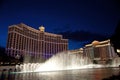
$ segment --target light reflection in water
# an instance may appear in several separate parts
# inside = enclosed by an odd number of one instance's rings
[[[114,74],[118,74],[119,71],[118,68],[105,68],[107,69],[103,68],[105,69],[90,69],[74,70],[69,70],[61,71],[49,72],[45,72],[37,73],[39,72],[25,73],[13,73],[9,74],[6,72],[1,73],[0,80],[102,80],[102,79],[110,76]]]

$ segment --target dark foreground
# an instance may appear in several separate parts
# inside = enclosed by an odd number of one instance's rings
[[[113,75],[107,78],[103,78],[102,80],[120,80],[120,73],[116,75]]]
[[[40,73],[36,72],[37,73],[33,72],[35,73],[12,73],[9,71],[10,72],[6,71],[0,72],[0,80],[120,80],[119,68],[103,68],[101,69],[87,69],[71,70],[62,71],[46,72],[38,72]]]

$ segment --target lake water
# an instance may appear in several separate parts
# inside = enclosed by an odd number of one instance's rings
[[[101,68],[97,69],[87,69],[71,70],[60,71],[48,72],[38,72],[34,73],[36,72],[28,73],[8,73],[7,71],[1,72],[0,73],[0,80],[102,80],[103,78],[107,78],[113,75],[119,74],[119,68],[104,68],[100,69]]]

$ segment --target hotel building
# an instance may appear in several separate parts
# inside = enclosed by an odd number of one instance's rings
[[[114,59],[116,57],[117,57],[116,53],[115,53],[113,48],[110,44],[110,40],[106,40],[104,41],[100,41],[102,42],[96,41],[94,41],[90,44],[85,45],[84,49],[85,53],[85,55],[91,59],[91,60],[96,61],[99,63],[106,63],[106,61]]]
[[[68,50],[72,53],[76,53],[83,54],[83,48],[78,48],[80,49],[70,50]]]
[[[6,51],[9,56],[16,57],[17,55],[22,56],[26,55],[27,54],[28,54],[37,58],[42,57],[46,59],[59,52],[66,51],[68,50],[68,39],[63,39],[62,35],[55,34],[51,33],[45,32],[45,28],[43,26],[39,27],[39,30],[37,30],[33,28],[22,23],[15,25],[13,25],[9,26],[8,35],[6,50]]]

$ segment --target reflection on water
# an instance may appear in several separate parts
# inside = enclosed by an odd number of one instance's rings
[[[50,72],[46,72],[36,73],[38,72],[34,73],[11,73],[6,71],[0,72],[0,80],[100,80],[104,78],[108,77],[114,74],[118,74],[119,70],[118,68],[108,68],[104,69],[91,69],[75,70],[60,71]]]

